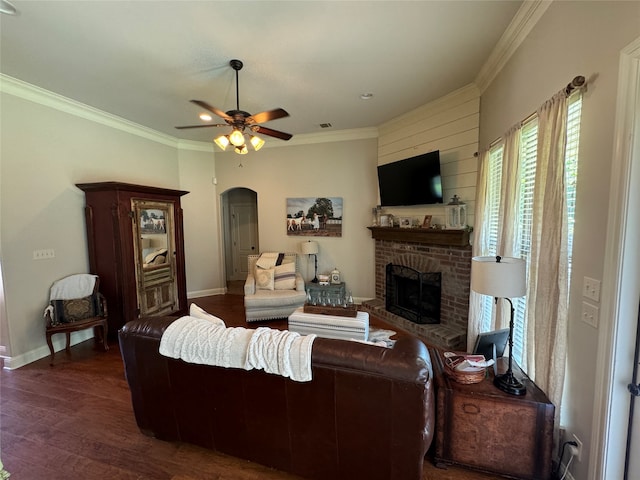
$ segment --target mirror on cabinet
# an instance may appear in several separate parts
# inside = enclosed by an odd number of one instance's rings
[[[175,239],[173,215],[174,207],[173,203],[167,202],[132,199],[132,208],[135,216],[134,229],[134,248],[136,259],[136,274],[138,286],[138,301],[141,315],[158,315],[173,311],[177,298],[175,279]]]

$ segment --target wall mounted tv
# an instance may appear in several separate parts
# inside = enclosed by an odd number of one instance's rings
[[[425,154],[378,166],[378,180],[380,192],[381,206],[403,206],[436,204],[443,203],[439,151],[433,151]]]

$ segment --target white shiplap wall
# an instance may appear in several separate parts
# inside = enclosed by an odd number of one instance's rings
[[[475,155],[478,150],[479,126],[480,92],[475,85],[471,84],[388,122],[379,127],[378,150],[378,166],[435,150],[440,150],[440,155],[444,202],[448,203],[453,195],[457,194],[467,206],[467,224],[473,225],[478,162]],[[389,207],[384,210],[397,216],[409,216],[421,219],[428,214],[433,215],[433,223],[444,224],[444,209],[440,206],[415,206],[413,207]]]

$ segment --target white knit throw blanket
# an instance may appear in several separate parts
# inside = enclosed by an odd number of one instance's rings
[[[255,330],[248,347],[246,369],[255,368],[290,378],[295,381],[304,382],[312,380],[311,359],[311,352],[315,334],[303,336],[295,332],[275,330],[265,327],[261,327]]]
[[[184,316],[170,324],[162,335],[159,352],[164,356],[184,360],[185,362],[219,366],[227,368],[260,369],[302,382],[312,380],[311,365],[311,348],[316,335],[301,336],[294,332],[274,330],[266,327],[261,327],[255,330],[238,327],[227,328],[209,321],[189,316]]]
[[[169,325],[162,336],[160,344],[160,354],[169,357],[183,360],[187,362],[225,367],[226,368],[245,368],[247,348],[253,331],[242,327],[232,328],[226,328],[222,325],[213,323],[209,321],[189,316],[183,316]]]

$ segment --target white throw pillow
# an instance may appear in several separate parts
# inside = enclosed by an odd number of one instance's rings
[[[274,268],[267,269],[257,268],[255,270],[255,275],[256,287],[259,289],[274,290]]]
[[[274,267],[274,288],[277,290],[285,290],[295,289],[296,285],[295,268],[296,267],[295,263],[282,263],[284,264]]]
[[[257,260],[255,265],[260,268],[265,269],[273,268],[276,264],[277,260],[280,254],[276,252],[266,252],[261,254]]]

